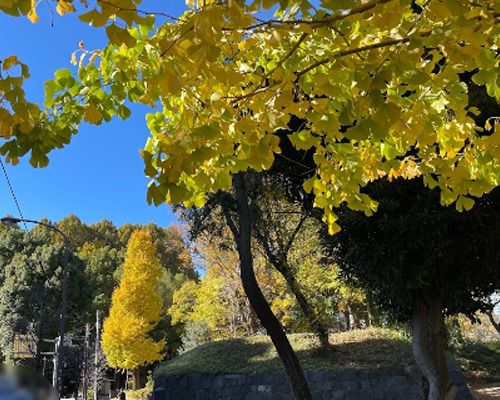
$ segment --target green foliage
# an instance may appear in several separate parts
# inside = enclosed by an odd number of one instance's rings
[[[498,210],[500,191],[496,190],[479,201],[476,207],[467,213],[460,213],[453,209],[440,206],[437,200],[439,194],[424,187],[420,181],[380,183],[370,186],[370,194],[380,202],[379,212],[370,219],[346,210],[341,217],[346,229],[334,239],[324,236],[325,242],[339,261],[344,272],[370,292],[375,302],[401,320],[407,320],[418,302],[425,302],[430,294],[442,298],[444,311],[452,315],[460,312],[472,316],[476,311],[490,308],[489,298],[500,285],[500,253],[496,244],[500,239],[500,221]]]
[[[57,223],[57,227],[67,235],[71,239],[70,243],[72,251],[76,251],[81,248],[84,244],[88,243],[93,240],[93,235],[92,228],[84,223],[75,215],[69,215],[61,220]],[[54,240],[62,242],[62,237],[54,232]]]
[[[90,286],[92,300],[91,315],[94,315],[96,310],[107,311],[111,305],[111,295],[116,283],[114,278],[114,274],[124,260],[120,251],[114,248],[107,246],[100,247],[94,243],[86,243],[78,250],[78,255],[84,262],[86,266],[85,268],[86,280]]]
[[[188,245],[185,238],[181,227],[173,225],[166,228],[162,228],[155,224],[151,223],[141,227],[137,225],[130,224],[126,224],[120,227],[118,231],[119,239],[121,243],[126,245],[133,231],[143,227],[148,230],[152,236],[154,243],[156,253],[161,265],[167,266],[170,271],[175,274],[180,273],[186,274],[192,278],[196,276],[193,270],[193,265],[189,251]]]
[[[3,296],[0,300],[0,356],[9,358],[14,333],[29,333],[38,338],[50,339],[57,336],[58,329],[57,318],[61,296],[61,278],[64,249],[60,236],[42,227],[33,227],[28,234],[18,227],[10,227],[0,224],[0,292]],[[81,336],[86,322],[92,324],[95,320],[95,312],[98,308],[104,316],[108,315],[113,290],[117,283],[114,276],[123,263],[125,248],[120,238],[120,231],[110,222],[105,220],[91,225],[85,224],[75,216],[69,216],[55,224],[70,237],[71,243],[69,300],[69,307],[66,326],[68,332]],[[167,352],[173,355],[181,344],[180,338],[181,328],[172,325],[166,310],[171,305],[173,292],[194,273],[187,245],[177,228],[163,229],[151,224],[147,228],[154,229],[162,235],[161,246],[157,246],[158,251],[164,260],[176,260],[172,269],[169,265],[162,265],[162,274],[160,281],[163,305],[162,320],[158,326],[157,335],[166,337],[169,341]],[[50,347],[46,343],[39,348],[43,351],[49,351]],[[38,357],[34,363],[40,363],[42,358]],[[173,269],[181,271],[173,273]]]
[[[2,249],[0,253],[9,255],[2,264],[2,280],[0,288],[0,318],[1,322],[0,339],[2,353],[9,361],[14,333],[28,334],[34,336],[40,350],[41,339],[55,337],[58,331],[58,317],[60,310],[64,249],[64,245],[59,242],[54,242],[51,232],[45,229],[34,229],[28,233],[24,233],[18,228],[2,231]],[[82,312],[88,302],[88,285],[83,276],[82,262],[76,257],[72,256],[70,260],[69,283],[69,299],[68,320],[70,326],[83,317]],[[12,252],[12,245],[17,242],[16,251]],[[36,362],[42,362],[39,353],[36,358]]]
[[[192,280],[187,275],[180,273],[175,274],[169,269],[164,269],[159,279],[159,290],[162,295],[163,301],[163,309],[162,314],[163,318],[158,325],[155,333],[160,336],[166,338],[167,346],[166,352],[168,356],[177,354],[178,349],[182,343],[181,337],[182,331],[182,324],[173,324],[171,316],[167,313],[173,302],[173,297],[176,291],[186,282],[190,282]]]
[[[175,323],[206,322],[212,336],[216,339],[245,336],[257,332],[260,326],[246,298],[240,281],[238,256],[231,244],[230,235],[221,218],[219,206],[212,210],[208,207],[197,210],[183,210],[183,218],[188,221],[192,229],[191,233],[199,238],[197,242],[197,250],[204,264],[205,272],[199,282],[188,281],[174,293],[173,303],[168,311]],[[336,314],[349,310],[366,321],[366,297],[363,291],[347,284],[341,275],[338,266],[324,261],[325,255],[320,246],[319,227],[316,221],[310,218],[298,232],[288,251],[287,258],[288,268],[296,281],[299,289],[309,303],[315,315],[326,328],[337,329],[341,328],[336,321]],[[275,314],[288,332],[311,332],[310,317],[305,315],[285,279],[269,261],[259,241],[255,240],[254,246],[258,250],[254,260],[257,279],[266,298]],[[268,218],[264,221],[261,217],[258,223],[260,233],[273,240],[273,245],[278,246],[289,241],[300,213],[295,206],[287,205],[282,201],[277,208],[264,200],[266,193],[271,197],[276,194],[259,187],[252,204],[262,210],[267,210],[270,214],[295,210],[296,214],[287,214],[287,218]],[[276,254],[281,257],[279,250]]]

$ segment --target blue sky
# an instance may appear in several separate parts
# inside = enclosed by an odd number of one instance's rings
[[[147,180],[144,175],[142,161],[138,153],[149,134],[144,119],[147,108],[137,106],[133,108],[132,117],[125,121],[117,120],[97,127],[84,124],[69,146],[51,153],[49,166],[42,169],[33,169],[25,158],[16,167],[5,165],[10,177],[25,217],[35,219],[46,217],[52,220],[58,220],[69,214],[76,214],[84,221],[90,223],[106,218],[118,225],[128,222],[137,223],[154,222],[165,227],[177,220],[167,205],[159,207],[149,206],[146,202]],[[86,49],[102,48],[106,41],[104,30],[91,28],[78,20],[76,15],[60,16],[54,12],[52,28],[47,2],[41,2],[38,7],[41,22],[32,25],[24,16],[16,18],[0,14],[0,60],[14,53],[30,67],[31,76],[25,88],[30,100],[40,102],[43,98],[43,82],[51,78],[55,70],[62,67],[75,68],[70,63],[70,55],[77,47],[80,40],[84,40]],[[165,0],[160,7],[158,1],[150,0],[143,2],[141,9],[166,12],[178,16],[184,8],[184,0]],[[0,172],[0,215],[19,215],[9,192],[4,176]]]

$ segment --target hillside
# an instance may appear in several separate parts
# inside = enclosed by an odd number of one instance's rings
[[[320,349],[318,340],[311,334],[295,334],[289,336],[292,345],[305,369],[320,369],[331,370],[347,368],[358,368],[397,367],[410,365],[414,363],[409,341],[401,333],[387,329],[375,328],[333,334],[329,337],[333,351],[326,353]],[[192,373],[214,374],[247,373],[282,370],[282,365],[270,340],[267,336],[252,336],[243,338],[218,341],[205,344],[183,354],[172,360],[163,363],[155,370],[155,376],[170,375],[182,375]]]

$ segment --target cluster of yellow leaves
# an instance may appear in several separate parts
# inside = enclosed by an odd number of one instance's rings
[[[200,321],[204,321],[215,339],[220,339],[239,336],[249,333],[249,324],[250,308],[239,279],[239,264],[237,255],[234,251],[220,249],[207,243],[203,245],[201,252],[205,260],[206,272],[199,283],[192,281],[187,281],[174,293],[172,306],[168,310],[174,324]]]
[[[64,0],[57,0],[56,11],[59,15],[63,16],[66,14],[75,12],[75,8],[72,3]],[[31,0],[30,8],[27,14],[27,18],[33,23],[39,23],[39,17],[37,13],[37,6],[39,2],[35,0]],[[22,4],[26,2],[24,0],[17,2]]]
[[[206,192],[230,189],[232,174],[249,169],[258,170],[269,169],[280,150],[276,130],[286,128],[292,115],[304,121],[302,129],[289,137],[298,149],[315,152],[316,174],[304,186],[316,195],[316,206],[323,208],[331,234],[339,229],[334,208],[344,203],[369,215],[377,209],[377,203],[361,192],[361,188],[374,179],[401,177],[409,179],[421,176],[434,180],[442,191],[442,203],[455,203],[459,209],[468,209],[473,202],[472,197],[479,196],[499,184],[500,165],[493,139],[480,138],[468,108],[467,86],[460,81],[460,73],[476,69],[497,71],[485,77],[489,95],[499,98],[497,46],[499,42],[498,11],[493,1],[481,6],[469,0],[454,2],[418,2],[419,11],[408,1],[350,3],[352,8],[341,11],[331,1],[322,3],[331,13],[310,15],[306,2],[280,2],[281,8],[273,22],[259,25],[248,10],[272,7],[277,1],[255,2],[249,7],[237,1],[200,6],[191,2],[197,13],[188,12],[178,23],[162,25],[151,38],[139,39],[135,48],[118,50],[121,55],[138,63],[147,83],[142,100],[147,103],[161,102],[163,110],[147,116],[152,136],[143,153],[147,173],[152,179],[148,192],[149,201],[202,206]],[[104,61],[108,70],[115,63],[112,53]],[[144,66],[145,54],[152,62]]]
[[[32,156],[30,162],[35,166],[45,166],[49,162],[46,154],[53,146],[53,141],[66,136],[67,130],[62,129],[55,132],[53,121],[49,118],[49,114],[40,109],[38,105],[27,100],[23,87],[24,81],[30,76],[28,66],[20,61],[15,54],[0,60],[0,138],[6,141],[0,147],[0,154],[6,154],[6,161],[16,165],[19,158],[31,150]]]
[[[162,359],[165,345],[164,339],[154,340],[150,334],[162,317],[163,300],[158,290],[158,280],[162,271],[155,254],[154,246],[150,234],[146,231],[137,231],[132,234],[129,242],[121,280],[119,286],[114,292],[109,316],[103,323],[102,347],[109,365],[117,368],[128,369],[133,369]]]
[[[22,127],[23,131],[27,133],[32,128],[29,124],[30,118],[28,110],[23,110],[22,104],[16,104],[19,99],[24,99],[24,93],[22,89],[23,80],[29,77],[29,72],[27,66],[21,63],[14,54],[2,60],[1,65],[2,74],[8,74],[6,77],[0,76],[0,94],[4,100],[0,104],[4,107],[0,107],[0,137],[8,139],[14,134],[16,127]],[[20,67],[21,74],[16,74],[10,75],[9,71],[13,69],[17,66]],[[15,105],[17,107],[12,110]],[[19,110],[16,114],[16,109]]]
[[[98,3],[94,9],[80,16],[81,20],[94,26],[105,26],[110,44],[102,53],[101,63],[94,68],[82,66],[79,72],[80,87],[63,87],[63,93],[47,103],[52,107],[60,106],[58,118],[69,126],[83,120],[98,124],[114,115],[127,116],[121,105],[129,100],[158,108],[146,118],[151,137],[143,152],[146,173],[151,179],[147,200],[156,204],[165,202],[201,206],[207,193],[230,188],[232,175],[240,171],[269,169],[280,150],[280,141],[276,132],[287,128],[292,116],[303,120],[303,127],[289,135],[296,148],[314,153],[315,175],[305,183],[305,189],[315,194],[316,206],[322,208],[331,233],[339,230],[335,208],[344,203],[369,215],[377,209],[377,203],[361,192],[365,185],[376,179],[402,177],[409,179],[423,176],[427,185],[441,188],[443,204],[455,203],[458,209],[470,209],[474,199],[500,184],[498,133],[481,137],[468,103],[468,87],[460,80],[463,72],[479,71],[472,78],[476,84],[485,86],[489,96],[500,100],[500,88],[498,47],[500,43],[499,5],[496,0],[480,2],[473,0],[416,0],[323,1],[315,8],[307,0],[267,0],[187,1],[188,11],[173,22],[163,22],[154,28],[153,16],[144,17],[137,9],[139,0],[115,0]],[[58,1],[60,12],[71,12],[71,3]],[[262,11],[275,8],[274,17],[266,20]],[[29,3],[22,13],[34,13],[34,4]],[[0,8],[10,1],[1,0]]]
[[[324,265],[324,254],[320,252],[319,233],[316,224],[307,224],[296,239],[288,255],[288,261],[300,289],[313,310],[314,314],[326,328],[331,326],[337,313],[349,310],[356,310],[365,309],[366,299],[365,293],[360,289],[348,284],[341,276],[341,272],[338,266],[334,264]],[[283,277],[277,277],[272,300],[272,310],[278,316],[285,327],[296,332],[305,331],[310,331],[311,327],[300,309],[294,296],[287,287]]]

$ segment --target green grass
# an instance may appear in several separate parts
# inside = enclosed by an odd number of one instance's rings
[[[500,382],[500,341],[484,343],[480,342],[467,342],[454,349],[454,355],[457,360],[468,377],[471,378],[480,379],[492,382]]]
[[[402,334],[392,330],[376,328],[372,329],[358,330],[330,335],[330,341],[333,346],[333,351],[324,353],[320,348],[319,343],[315,336],[311,334],[296,334],[288,336],[298,356],[304,369],[320,369],[333,370],[347,368],[356,368],[361,369],[383,367],[397,367],[410,365],[414,363],[410,343]],[[174,359],[161,364],[155,372],[155,376],[172,375],[182,375],[192,373],[215,374],[244,373],[251,373],[269,371],[279,371],[283,369],[282,365],[268,336],[252,336],[250,337],[213,342],[205,344],[185,353]]]

